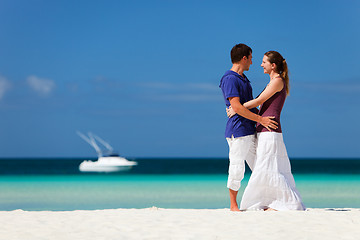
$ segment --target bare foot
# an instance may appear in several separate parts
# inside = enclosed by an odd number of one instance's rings
[[[276,210],[271,208],[268,208],[264,209],[264,211],[278,211]]]
[[[241,210],[237,207],[239,206],[231,206],[230,209],[230,211],[239,211]]]

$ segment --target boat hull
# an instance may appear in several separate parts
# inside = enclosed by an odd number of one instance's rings
[[[132,167],[137,165],[137,163],[133,161],[128,161],[127,159],[118,157],[101,157],[96,161],[92,161],[86,160],[81,163],[78,169],[82,172],[114,172],[125,171],[129,171]]]

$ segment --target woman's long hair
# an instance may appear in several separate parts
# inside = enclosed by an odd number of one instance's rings
[[[285,82],[285,86],[287,95],[289,95],[290,88],[289,81],[289,74],[288,67],[286,61],[279,52],[273,51],[269,51],[264,54],[265,55],[267,56],[270,63],[275,63],[277,71]]]

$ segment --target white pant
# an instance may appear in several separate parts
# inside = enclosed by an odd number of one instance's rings
[[[245,160],[252,171],[254,166],[255,166],[256,150],[255,134],[246,136],[235,138],[234,137],[230,138],[226,138],[229,146],[229,166],[227,187],[235,191],[238,191],[241,185],[241,180],[243,179],[245,170]]]

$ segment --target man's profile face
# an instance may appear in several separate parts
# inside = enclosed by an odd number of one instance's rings
[[[248,71],[250,67],[250,66],[252,63],[252,53],[249,53],[251,54],[247,57],[243,57],[245,58],[245,68],[246,66],[245,70]]]

